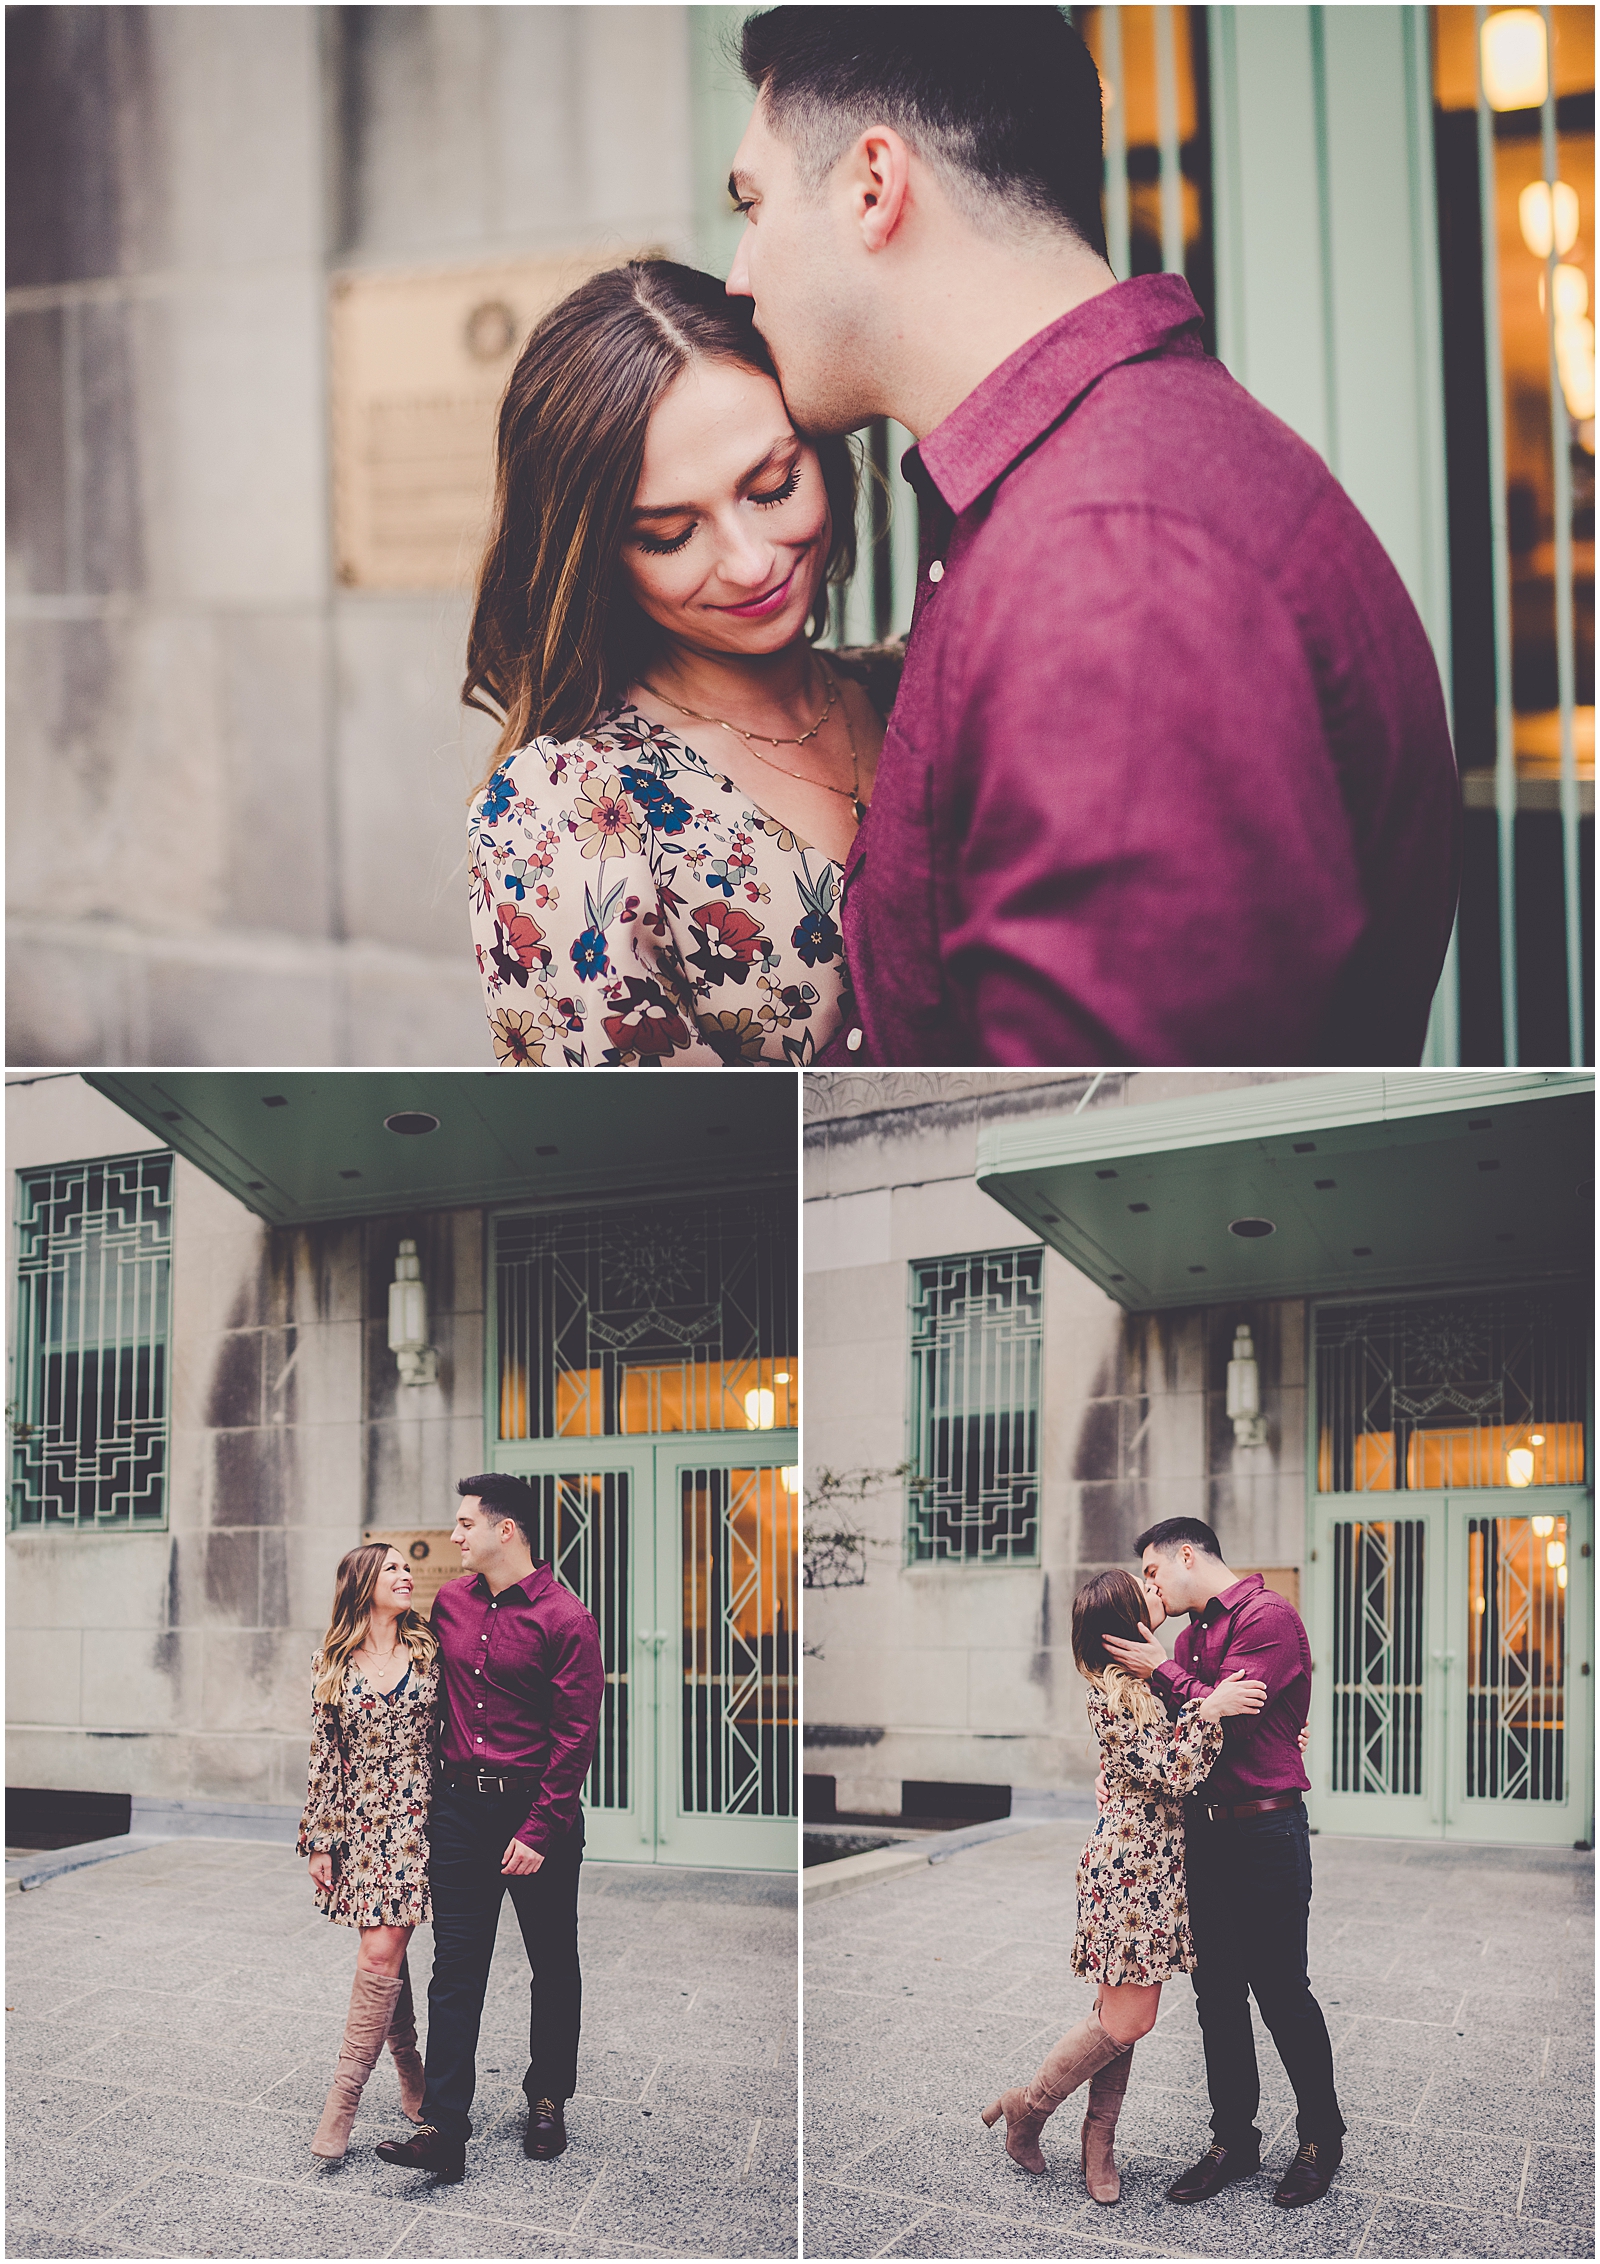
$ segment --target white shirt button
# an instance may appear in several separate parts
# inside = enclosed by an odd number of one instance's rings
[[[936,560],[929,565],[928,576],[930,583],[937,584],[942,581],[945,571],[944,562]]]
[[[858,1027],[852,1029],[848,1034],[846,1041],[847,1050],[854,1052],[858,1051],[863,1043],[863,1031]]]

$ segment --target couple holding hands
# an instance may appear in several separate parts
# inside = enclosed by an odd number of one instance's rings
[[[1102,87],[1084,41],[1056,6],[780,6],[745,19],[739,59],[757,99],[728,181],[744,229],[727,279],[651,257],[591,277],[537,323],[499,410],[495,512],[478,583],[462,698],[499,725],[491,772],[470,803],[471,921],[496,1058],[507,1066],[1416,1063],[1457,900],[1461,802],[1439,675],[1421,621],[1382,546],[1320,458],[1204,351],[1202,313],[1181,274],[1113,275],[1102,220]],[[906,427],[922,549],[906,649],[821,651],[832,591],[855,566],[856,462],[845,436],[880,417]]]
[[[1046,2122],[1069,2094],[1087,2082],[1080,2157],[1092,2199],[1113,2204],[1121,2192],[1112,2146],[1135,2046],[1155,2025],[1163,1982],[1185,1971],[1193,1976],[1212,2110],[1213,2144],[1166,2190],[1169,2201],[1195,2203],[1260,2170],[1259,2081],[1250,2010],[1252,1992],[1296,2093],[1299,2151],[1273,2196],[1285,2208],[1321,2198],[1341,2163],[1345,2126],[1337,2104],[1328,2027],[1308,1984],[1307,1940],[1311,1871],[1303,1760],[1311,1682],[1311,1650],[1299,1614],[1255,1573],[1241,1578],[1223,1561],[1216,1535],[1202,1521],[1174,1517],[1141,1536],[1143,1588],[1128,1572],[1110,1571],[1089,1582],[1073,1602],[1072,1642],[1101,1754],[1100,1817],[1079,1865],[1072,1972],[1099,1985],[1094,2010],[1055,2044],[1030,2082],[1006,2092],[982,2113],[986,2125],[1005,2119],[1007,2152],[1021,2167],[1041,2175],[1048,2167],[1037,2141]],[[1152,1631],[1179,1612],[1190,1616],[1170,1661]]]

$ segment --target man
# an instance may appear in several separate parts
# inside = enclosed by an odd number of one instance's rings
[[[1240,1670],[1268,1686],[1263,1711],[1225,1721],[1223,1750],[1200,1795],[1186,1802],[1186,1878],[1197,1964],[1193,1980],[1204,2043],[1214,2143],[1167,2191],[1170,2201],[1196,2202],[1259,2170],[1261,2138],[1254,2121],[1261,2096],[1248,1998],[1252,1992],[1296,2093],[1299,2152],[1274,2194],[1282,2207],[1301,2206],[1324,2195],[1342,2159],[1344,2124],[1335,2095],[1331,2046],[1323,2014],[1309,1988],[1306,1962],[1311,1866],[1299,1736],[1308,1716],[1312,1662],[1299,1614],[1255,1573],[1242,1579],[1223,1561],[1215,1533],[1199,1520],[1175,1517],[1139,1537],[1144,1581],[1158,1592],[1168,1614],[1191,1614],[1171,1661],[1146,1627],[1140,1645],[1106,1637],[1107,1647],[1131,1673],[1150,1680],[1173,1712]]]
[[[431,1622],[440,1644],[443,1734],[429,1821],[434,1940],[422,2127],[407,2141],[378,2144],[383,2160],[459,2182],[464,2172],[480,2023],[503,1895],[509,1889],[531,1967],[530,2060],[523,2086],[530,2105],[523,2150],[531,2159],[551,2160],[567,2148],[563,2106],[575,2089],[581,2009],[576,1903],[584,1840],[580,1795],[596,1743],[604,1678],[596,1621],[532,1554],[537,1508],[531,1487],[512,1476],[488,1474],[460,1479],[453,1537],[466,1569],[435,1598]]]
[[[1460,797],[1438,675],[1423,628],[1388,557],[1320,459],[1202,352],[1200,311],[1181,276],[1116,281],[1104,257],[1100,83],[1084,44],[1055,7],[800,6],[748,18],[740,55],[758,98],[729,180],[747,223],[726,287],[750,298],[799,425],[837,433],[891,415],[920,438],[903,463],[921,505],[922,551],[909,650],[867,820],[848,859],[842,920],[859,1013],[820,1058],[837,1063],[1415,1063],[1451,928],[1459,865]]]

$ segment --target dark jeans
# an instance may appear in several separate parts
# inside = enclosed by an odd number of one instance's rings
[[[1308,1823],[1303,1807],[1227,1822],[1191,1819],[1186,1832],[1186,1869],[1189,1909],[1197,1956],[1193,1982],[1203,2036],[1214,2136],[1227,2146],[1250,2144],[1261,2093],[1248,1998],[1252,1992],[1296,2093],[1299,2138],[1329,2142],[1345,2132],[1334,2089],[1331,2045],[1322,2011],[1310,1991],[1307,1970],[1307,1930],[1312,1881]]]
[[[532,1971],[529,2067],[522,2087],[530,2100],[545,2096],[562,2102],[574,2092],[581,2013],[581,1981],[577,1933],[577,1899],[583,1848],[581,1819],[565,1846],[549,1851],[539,1870],[528,1876],[506,1877],[500,1867],[506,1848],[528,1811],[528,1794],[480,1795],[435,1785],[431,1809],[429,1874],[433,1908],[434,1956],[429,1998],[424,2119],[448,2138],[464,2140],[471,2135],[469,2112],[475,2090],[476,2050],[503,1895],[509,1890]]]

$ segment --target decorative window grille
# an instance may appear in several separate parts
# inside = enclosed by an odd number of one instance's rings
[[[797,1496],[784,1481],[786,1473],[772,1469],[701,1468],[682,1473],[683,1654],[682,1753],[684,1810],[689,1813],[783,1817],[795,1815],[798,1753]]]
[[[972,1254],[916,1263],[912,1269],[911,1497],[910,1556],[913,1562],[1012,1563],[1034,1560],[1038,1544],[1038,1450],[1043,1252],[1034,1248]]]
[[[1565,1798],[1566,1582],[1567,1520],[1553,1517],[1473,1518],[1468,1522],[1468,1704],[1466,1797],[1559,1803]]]
[[[746,1194],[667,1207],[618,1205],[497,1221],[498,1431],[502,1440],[760,1430],[793,1427],[798,1409],[797,1259],[792,1204],[780,1195]]]
[[[124,1530],[162,1527],[166,1519],[167,1381],[172,1157],[146,1154],[21,1173],[18,1188],[18,1274],[11,1522],[18,1527]]]
[[[1338,1792],[1420,1795],[1423,1789],[1424,1522],[1411,1520],[1336,1523],[1333,1530],[1333,1731],[1332,1790]]]
[[[1572,1285],[1544,1288],[1375,1306],[1319,1308],[1316,1317],[1320,1492],[1337,1494],[1582,1484],[1585,1478],[1588,1299]]]
[[[597,1748],[583,1796],[590,1808],[626,1810],[630,1802],[629,1673],[632,1636],[629,1625],[629,1473],[609,1472],[601,1474],[535,1474],[528,1479],[536,1498],[539,1522],[533,1550],[536,1561],[548,1561],[557,1577],[588,1606],[598,1624],[605,1681]]]

